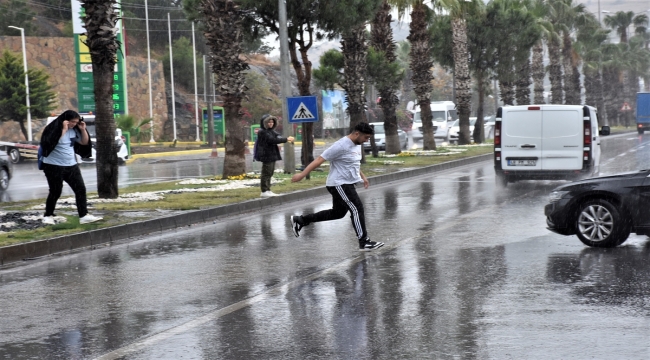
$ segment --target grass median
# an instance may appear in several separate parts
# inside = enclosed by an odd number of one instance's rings
[[[80,224],[74,206],[74,197],[63,197],[57,205],[57,215],[65,217],[66,221],[55,225],[38,227],[28,230],[5,230],[0,235],[0,246],[49,238],[153,218],[171,215],[179,212],[209,208],[260,198],[259,174],[250,173],[228,179],[224,179],[212,177],[162,182],[154,184],[136,185],[120,189],[120,197],[116,199],[98,199],[96,193],[88,193],[89,212],[105,217],[103,221],[90,224]],[[484,145],[440,147],[437,152],[407,151],[397,156],[366,157],[366,163],[362,164],[362,170],[367,177],[428,166],[454,160],[485,154],[493,151],[490,144]],[[278,194],[288,193],[301,190],[324,186],[329,169],[326,163],[318,169],[310,174],[310,178],[297,183],[291,183],[289,174],[275,173],[271,190]],[[30,201],[9,203],[3,203],[2,212],[27,212],[43,214],[44,199]]]

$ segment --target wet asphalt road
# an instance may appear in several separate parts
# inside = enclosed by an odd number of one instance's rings
[[[490,162],[360,190],[371,237],[388,245],[374,253],[359,253],[349,219],[310,225],[296,239],[289,228],[289,215],[329,208],[330,198],[322,197],[306,202],[148,237],[129,243],[75,254],[0,271],[0,359],[81,359],[92,358],[115,359],[395,359],[650,359],[650,329],[648,300],[650,296],[650,246],[646,237],[632,235],[624,245],[615,249],[587,249],[577,238],[557,235],[546,231],[543,210],[549,191],[563,182],[520,182],[498,191]],[[603,173],[635,170],[650,165],[650,136],[622,135],[603,140]]]

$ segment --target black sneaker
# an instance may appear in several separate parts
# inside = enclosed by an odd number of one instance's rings
[[[360,251],[369,251],[380,248],[380,247],[384,246],[384,242],[377,242],[371,241],[367,238],[366,240],[359,243],[360,249]]]
[[[300,230],[304,227],[304,223],[302,219],[302,216],[291,216],[291,219],[292,229],[295,236],[298,237],[300,236]]]

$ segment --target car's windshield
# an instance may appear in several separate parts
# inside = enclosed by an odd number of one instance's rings
[[[375,127],[374,128],[375,134],[384,134],[384,128],[383,124],[377,124],[373,126]]]
[[[445,111],[432,111],[433,121],[446,121],[445,115]]]

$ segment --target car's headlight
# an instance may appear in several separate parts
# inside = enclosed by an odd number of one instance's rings
[[[569,193],[569,191],[554,191],[549,194],[549,202],[552,203],[559,201],[565,194]]]

